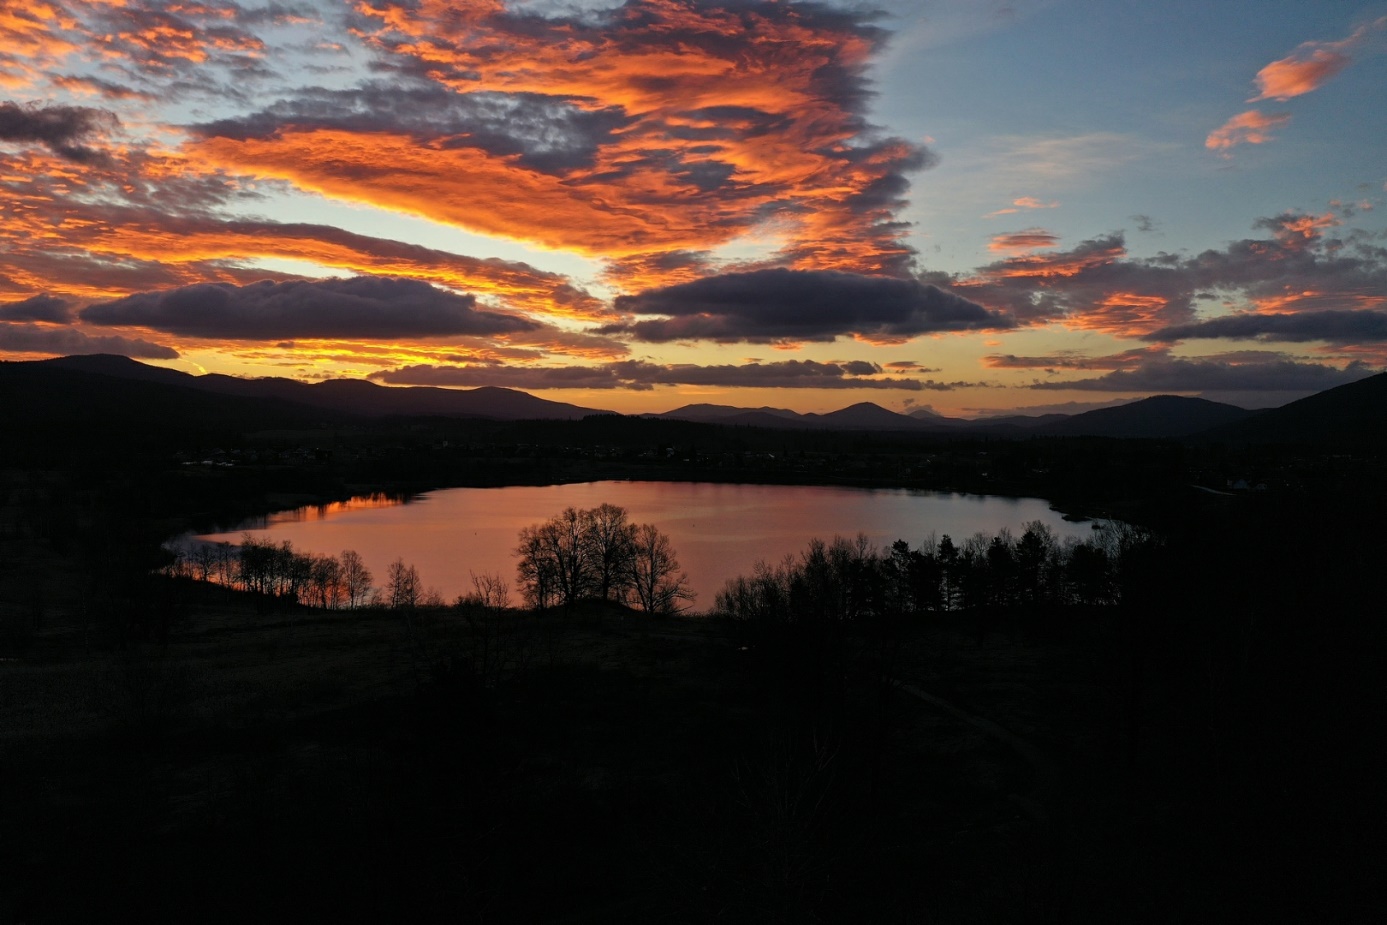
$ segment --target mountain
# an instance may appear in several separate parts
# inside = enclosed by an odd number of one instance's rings
[[[647,416],[656,418],[719,423],[743,423],[735,419],[751,416],[774,418],[784,422],[804,423],[804,416],[791,410],[766,407],[755,409],[705,403],[689,404],[667,412]]]
[[[1199,436],[1204,439],[1254,443],[1312,443],[1350,445],[1387,445],[1387,371],[1362,380],[1323,391],[1278,408],[1266,411],[1244,420],[1214,428]]]
[[[1121,438],[1177,438],[1186,437],[1223,425],[1231,424],[1253,416],[1254,412],[1231,405],[1196,398],[1162,395],[1139,400],[1123,405],[1089,411],[1034,428],[1031,433],[1061,436],[1099,436]]]
[[[95,355],[66,357],[26,364],[116,378],[169,385],[243,398],[274,399],[329,411],[367,417],[432,415],[507,420],[559,419],[574,420],[604,411],[544,400],[520,391],[491,387],[463,390],[428,387],[389,387],[358,379],[333,379],[311,384],[279,377],[246,379],[216,374],[196,376],[165,368],[149,366],[124,357]]]
[[[692,404],[650,417],[753,427],[854,430],[940,430],[969,425],[967,421],[947,418],[922,409],[910,415],[896,413],[868,401],[830,412],[803,414],[786,409],[763,407],[754,409],[712,404]]]
[[[50,450],[78,452],[94,465],[130,453],[132,458],[151,448],[184,445],[200,436],[214,443],[227,433],[319,428],[324,422],[346,422],[351,416],[272,398],[251,398],[219,394],[164,381],[157,374],[146,378],[115,376],[40,362],[4,362],[0,364],[0,429],[13,438],[0,448],[16,459],[32,453],[37,459]]]
[[[870,402],[862,402],[835,411],[820,415],[805,415],[823,425],[839,429],[882,430],[917,430],[923,426],[922,422],[908,416],[890,411]]]

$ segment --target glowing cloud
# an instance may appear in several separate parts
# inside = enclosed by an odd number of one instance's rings
[[[1307,42],[1298,47],[1292,54],[1267,65],[1260,70],[1254,79],[1260,92],[1248,102],[1267,100],[1283,101],[1314,91],[1345,68],[1353,60],[1346,52],[1361,43],[1370,33],[1387,27],[1387,17],[1383,17],[1359,27],[1344,39],[1332,42]]]
[[[1059,241],[1059,235],[1040,228],[1031,228],[1019,232],[1001,233],[992,236],[988,246],[989,250],[995,253],[1017,252],[1022,253],[1056,246]]]
[[[1289,114],[1264,114],[1257,110],[1249,110],[1232,117],[1225,123],[1210,133],[1205,140],[1205,147],[1213,151],[1224,152],[1240,144],[1261,144],[1272,140],[1271,130],[1282,126],[1289,122],[1291,118]]]

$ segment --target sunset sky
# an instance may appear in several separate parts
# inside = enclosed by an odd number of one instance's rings
[[[496,385],[617,412],[664,411],[692,401],[824,411],[861,401],[968,416],[1004,409],[1077,410],[1151,394],[1180,392],[1261,408],[1367,376],[1387,363],[1387,3],[1057,0],[884,0],[874,3],[665,0],[361,0],[355,3],[98,0],[21,0],[0,4],[0,360],[111,352],[191,372],[303,378],[366,377],[383,384]]]

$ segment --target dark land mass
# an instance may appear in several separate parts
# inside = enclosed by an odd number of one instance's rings
[[[1387,510],[1387,379],[1378,376],[1230,426],[1259,429],[1288,413],[1281,434],[1169,439],[763,428],[601,415],[549,422],[355,413],[37,364],[0,366],[0,532],[0,924],[139,921],[850,922],[1374,921],[1386,901],[1387,792],[1382,787],[1387,542],[1375,513]],[[1101,605],[1013,597],[1011,604],[828,622],[791,612],[774,619],[651,618],[608,604],[545,613],[476,609],[321,611],[162,575],[161,540],[182,529],[370,491],[598,478],[663,478],[893,486],[1041,495],[1080,513],[1116,513],[1155,532],[1123,554],[1112,601]]]
[[[1151,397],[1120,406],[1094,410],[1038,425],[1034,432],[1049,435],[1101,436],[1123,438],[1178,438],[1192,436],[1216,427],[1247,419],[1255,414],[1236,406],[1195,398],[1164,395]]]
[[[34,365],[195,389],[216,394],[291,402],[326,411],[355,416],[413,416],[436,415],[498,419],[574,419],[601,412],[564,403],[547,401],[515,390],[489,387],[461,390],[426,387],[395,388],[380,386],[365,380],[336,379],[311,384],[279,377],[246,379],[216,374],[197,376],[143,364],[125,357],[99,355],[67,357],[22,365]]]
[[[1316,394],[1281,407],[1263,412],[1244,420],[1217,427],[1199,435],[1203,440],[1235,443],[1277,444],[1289,446],[1382,446],[1387,443],[1387,374],[1380,374]]]

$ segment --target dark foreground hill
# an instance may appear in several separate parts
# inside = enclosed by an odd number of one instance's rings
[[[1133,402],[1129,404],[1086,412],[1033,429],[1032,433],[1059,436],[1096,436],[1122,438],[1146,438],[1169,439],[1186,437],[1222,425],[1243,420],[1255,413],[1238,407],[1197,398],[1163,395]]]
[[[1247,419],[1210,430],[1205,436],[1211,439],[1253,443],[1364,445],[1381,445],[1387,442],[1387,372],[1325,391]]]

